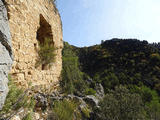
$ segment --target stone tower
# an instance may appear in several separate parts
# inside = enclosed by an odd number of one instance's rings
[[[5,0],[6,5],[8,13],[9,23],[12,41],[13,49],[14,62],[12,67],[11,74],[14,79],[16,84],[22,87],[27,88],[30,82],[32,86],[44,86],[48,88],[53,88],[54,90],[55,84],[57,84],[58,83],[61,72],[62,66],[62,57],[61,53],[63,46],[62,25],[60,16],[56,7],[54,3],[53,3],[48,0]],[[55,62],[51,63],[51,67],[44,66],[42,63],[39,67],[35,67],[38,58],[38,54],[37,50],[39,46],[38,42],[41,40],[45,40],[44,37],[49,37],[52,41],[56,49],[56,53]]]

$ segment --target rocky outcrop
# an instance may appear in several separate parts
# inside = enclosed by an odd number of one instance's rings
[[[37,93],[34,97],[37,102],[36,101],[36,106],[35,107],[39,109],[39,108],[43,110],[47,110],[46,109],[48,105],[47,95],[41,93]]]
[[[95,94],[97,98],[102,99],[103,99],[103,98],[105,95],[103,86],[99,83],[97,83],[95,87],[96,93],[97,94]]]
[[[98,100],[95,96],[91,95],[88,95],[82,99],[88,104],[92,106],[94,106],[98,107],[99,99]]]
[[[13,46],[14,62],[11,72],[12,76],[14,79],[16,84],[20,86],[25,88],[29,87],[29,85],[35,86],[44,89],[44,88],[48,89],[53,88],[51,89],[56,89],[56,86],[59,81],[59,79],[62,67],[62,60],[61,51],[63,47],[62,26],[61,19],[57,9],[53,3],[51,1],[47,0],[5,0],[8,12],[10,29],[11,31],[12,42]],[[49,38],[48,37],[51,39],[56,49],[56,53],[55,62],[52,63],[49,67],[42,64],[40,65],[36,68],[36,64],[39,57],[37,50],[38,48],[39,50],[39,42],[44,42],[45,38]]]
[[[11,40],[9,27],[8,23],[7,12],[5,7],[2,1],[0,0],[0,110],[1,110],[5,100],[6,96],[8,92],[8,73],[11,67],[13,59],[12,55],[11,44]]]

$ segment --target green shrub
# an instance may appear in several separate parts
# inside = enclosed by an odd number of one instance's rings
[[[32,120],[32,115],[33,114],[29,113],[21,120]]]
[[[77,108],[78,104],[73,101],[67,100],[63,100],[61,101],[57,101],[54,103],[53,112],[55,113],[57,120],[73,120],[75,113],[76,115],[75,111]]]
[[[120,87],[115,87],[115,88],[114,92],[113,90],[109,91],[109,92],[99,104],[100,108],[99,114],[100,118],[98,119],[105,120],[130,120],[145,119],[145,117],[143,113],[144,109],[142,100],[140,95],[139,95],[135,93],[130,93],[130,92],[127,88],[123,86],[118,86]]]
[[[34,108],[35,104],[34,98],[31,96],[27,96],[22,89],[21,89],[16,86],[11,78],[10,74],[8,78],[9,80],[9,92],[5,101],[5,103],[2,110],[1,109],[0,114],[4,114],[11,113],[13,111],[15,111],[21,108],[21,107],[30,109],[31,111]]]
[[[91,112],[89,108],[85,107],[83,108],[82,109],[82,114],[83,114],[85,118],[89,118],[90,116],[90,112]]]
[[[36,64],[36,67],[40,65],[40,64],[45,65],[49,65],[49,64],[54,62],[55,60],[56,53],[55,52],[56,49],[54,45],[52,40],[49,38],[44,38],[46,39],[42,42],[39,42],[39,47],[40,45],[39,51],[38,49],[39,58]]]
[[[92,88],[87,88],[85,92],[85,95],[95,95],[96,93],[96,91]]]
[[[32,111],[34,109],[36,102],[33,96],[31,97],[30,98],[27,108],[28,108]]]
[[[13,82],[10,76],[8,77],[9,79],[9,92],[6,99],[5,103],[1,112],[2,113],[7,113],[11,110],[13,106],[16,102],[20,96],[22,93],[23,95],[23,90],[18,88],[17,87]],[[18,109],[21,105],[22,103],[19,103],[13,108]]]
[[[81,92],[81,94],[84,90],[85,92],[85,90],[87,86],[86,87],[86,82],[83,78],[84,76],[83,71],[82,73],[79,67],[79,62],[78,58],[75,53],[72,49],[72,45],[71,47],[68,43],[64,43],[64,48],[62,53],[63,55],[63,64],[62,77],[61,86],[65,92],[70,94],[73,93]]]
[[[152,61],[155,62],[159,62],[160,60],[160,55],[158,53],[154,53],[150,55]]]

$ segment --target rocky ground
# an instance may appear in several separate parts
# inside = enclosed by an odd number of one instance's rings
[[[39,92],[35,93],[35,91],[31,90],[32,89],[25,91],[25,95],[30,96],[34,96],[34,99],[35,103],[33,109],[26,108],[24,107],[20,107],[17,111],[13,111],[8,114],[3,115],[3,116],[1,119],[3,118],[9,120],[23,120],[27,113],[31,112],[32,114],[32,119],[35,120],[55,120],[52,108],[57,101],[62,101],[66,100],[71,101],[76,101],[74,102],[78,103],[78,107],[76,111],[82,114],[82,120],[86,120],[90,119],[88,118],[84,115],[83,111],[85,108],[89,108],[89,114],[91,118],[94,113],[92,111],[93,108],[97,108],[99,107],[98,105],[99,101],[103,98],[104,94],[104,92],[103,88],[101,84],[97,84],[97,88],[96,95],[75,95],[71,94],[67,95],[59,91],[54,92],[51,94],[47,94]],[[17,100],[17,102],[21,102],[22,101],[24,96],[22,94]]]

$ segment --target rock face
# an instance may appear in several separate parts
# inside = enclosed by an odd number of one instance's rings
[[[11,44],[11,39],[9,27],[8,23],[7,12],[5,7],[2,1],[0,0],[0,110],[1,110],[5,100],[6,96],[8,92],[8,73],[11,67],[13,59],[12,55]]]
[[[53,3],[48,0],[5,0],[8,12],[9,22],[11,33],[13,48],[14,59],[14,63],[12,67],[11,73],[17,85],[21,86],[22,87],[27,88],[30,83],[34,86],[43,86],[47,88],[47,89],[52,87],[50,86],[54,86],[58,83],[62,67],[62,60],[61,51],[63,47],[62,26],[61,20],[58,11]],[[45,38],[49,38],[53,41],[52,42],[56,48],[56,56],[55,60],[50,67],[46,66],[42,64],[37,68],[36,67],[37,60],[39,57],[37,50],[38,48],[39,50],[39,43],[37,42],[45,41]]]
[[[97,83],[95,88],[96,90],[96,97],[100,99],[103,99],[104,95],[105,97],[104,89],[102,85],[98,83],[98,85]]]
[[[99,100],[94,96],[92,95],[88,95],[82,99],[88,104],[92,106],[94,106],[98,107]]]

